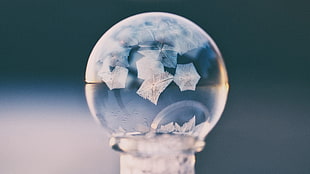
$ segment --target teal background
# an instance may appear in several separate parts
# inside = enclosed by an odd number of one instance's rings
[[[111,1],[97,0],[88,1],[74,0],[31,0],[27,1],[17,0],[1,0],[0,7],[0,173],[8,174],[23,173],[65,173],[117,173],[118,167],[117,155],[110,150],[105,136],[95,124],[88,111],[84,95],[84,73],[88,57],[94,45],[104,32],[117,22],[132,15],[143,12],[158,11],[174,13],[186,17],[200,26],[215,40],[223,55],[227,67],[230,84],[230,91],[226,108],[219,123],[206,139],[206,149],[197,155],[197,174],[225,174],[230,173],[243,174],[273,174],[277,173],[286,174],[295,173],[306,174],[310,173],[310,120],[309,113],[310,83],[309,58],[310,22],[309,0],[262,0],[258,1],[240,0],[218,0],[214,1],[182,0],[115,0]]]

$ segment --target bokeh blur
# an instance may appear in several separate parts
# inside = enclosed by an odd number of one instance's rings
[[[238,0],[116,0],[111,1],[97,0],[88,1],[74,0],[27,0],[1,0],[0,7],[0,174],[115,174],[119,172],[118,154],[112,151],[108,145],[108,138],[89,113],[84,94],[84,73],[88,57],[94,45],[103,33],[120,20],[140,12],[159,11],[174,13],[185,17],[195,22],[211,35],[222,52],[227,68],[231,86],[226,108],[220,121],[206,139],[205,150],[197,154],[196,174],[225,174],[229,173],[244,174],[273,174],[310,173],[310,101],[310,60],[308,50],[310,38],[310,21],[309,0],[262,0],[258,1]]]

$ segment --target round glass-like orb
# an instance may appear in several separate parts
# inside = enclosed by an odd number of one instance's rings
[[[151,134],[158,135],[166,134],[173,135],[187,135],[202,140],[218,121],[225,106],[228,90],[228,81],[225,66],[220,53],[213,40],[198,26],[187,19],[173,14],[157,12],[150,12],[136,15],[123,20],[115,25],[102,36],[93,49],[88,62],[86,73],[86,95],[90,110],[97,121],[111,133],[112,137],[126,137]]]

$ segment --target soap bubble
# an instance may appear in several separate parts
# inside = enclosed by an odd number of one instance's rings
[[[173,14],[156,12],[139,14],[123,20],[115,25],[102,36],[93,49],[89,59],[86,71],[86,97],[93,116],[113,137],[127,137],[141,135],[155,134],[188,135],[202,140],[218,121],[224,108],[226,101],[228,89],[228,81],[225,66],[218,48],[208,34],[195,24],[187,19]]]

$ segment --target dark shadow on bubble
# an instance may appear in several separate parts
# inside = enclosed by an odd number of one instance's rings
[[[169,72],[170,74],[175,75],[176,70],[177,69],[173,68],[164,67],[165,72]]]
[[[137,74],[136,61],[137,61],[143,57],[144,56],[136,51],[140,48],[138,47],[134,47],[136,48],[132,48],[129,54],[128,59],[129,67],[127,67],[129,71],[129,73],[134,75],[137,76]]]
[[[184,64],[193,63],[195,66],[197,71],[202,78],[207,78],[209,74],[210,70],[210,66],[211,68],[213,64],[217,63],[216,60],[216,52],[215,52],[213,47],[211,47],[209,43],[207,43],[203,46],[205,47],[196,48],[189,51],[182,55],[179,55],[177,60],[178,60],[177,64]]]
[[[120,93],[120,89],[114,89],[112,90],[118,104],[122,110],[126,113],[127,112],[125,106],[123,102],[122,97]]]

